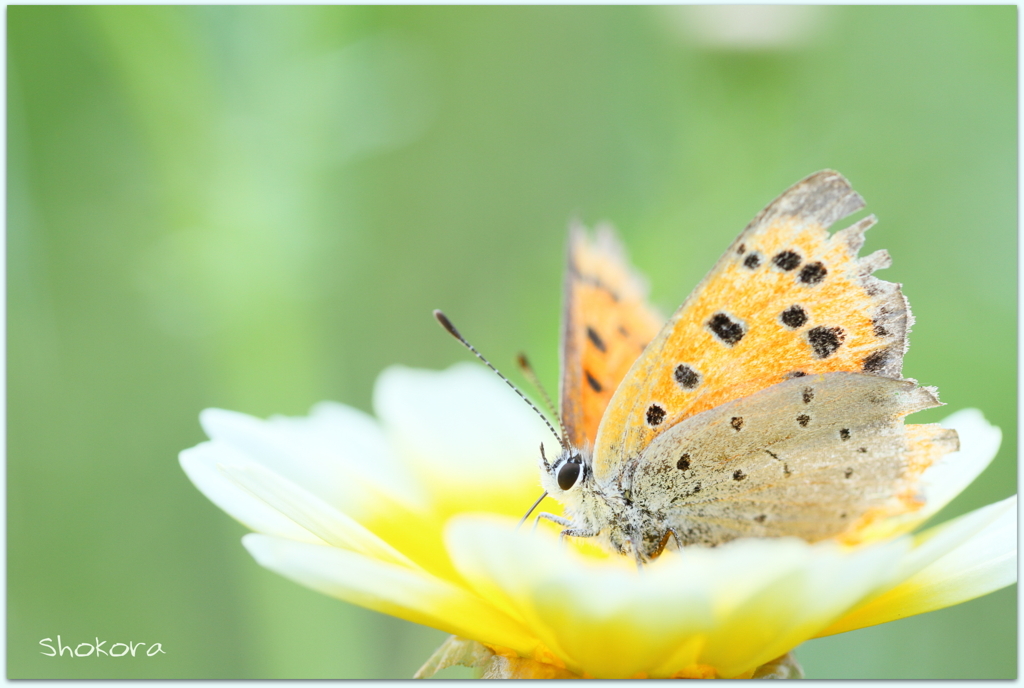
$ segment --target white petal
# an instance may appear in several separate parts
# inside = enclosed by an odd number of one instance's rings
[[[378,378],[374,394],[374,408],[393,444],[435,493],[446,490],[486,504],[492,496],[517,495],[517,509],[524,510],[539,491],[538,448],[542,441],[549,447],[557,447],[557,441],[540,419],[511,389],[484,367],[464,362],[441,372],[412,369],[396,366],[386,369]]]
[[[922,474],[921,483],[927,503],[921,512],[922,520],[936,513],[967,487],[994,459],[1001,443],[1001,430],[987,422],[978,409],[963,409],[949,416],[940,423],[943,427],[957,430],[960,441],[960,451],[945,455]]]
[[[339,404],[324,403],[314,407],[311,416],[304,418],[275,417],[267,422],[244,414],[217,409],[206,409],[200,416],[203,427],[212,438],[232,445],[255,462],[288,479],[356,518],[367,518],[381,509],[381,503],[400,502],[413,508],[424,501],[406,473],[400,470],[381,430],[375,421],[366,414]]]
[[[960,450],[941,457],[921,474],[915,486],[924,503],[919,509],[878,521],[864,530],[869,541],[892,538],[911,532],[937,513],[971,483],[991,462],[997,454],[1001,440],[1001,431],[987,422],[977,409],[964,409],[949,416],[940,423],[944,427],[957,430],[960,442]]]
[[[319,498],[284,478],[255,463],[246,465],[220,465],[220,470],[231,480],[330,545],[344,548],[391,563],[407,566],[416,566],[410,560],[356,521],[332,507]]]
[[[915,564],[904,568],[912,574],[901,583],[857,609],[820,634],[824,636],[886,622],[958,604],[992,592],[1016,581],[1017,501],[1015,496],[933,528],[918,536],[924,543],[907,557],[913,561],[921,558],[918,550],[928,550],[928,565],[921,568]],[[936,557],[935,549],[943,549]]]
[[[915,545],[901,563],[898,576],[901,580],[905,580],[978,537],[980,533],[1004,517],[1007,512],[1016,510],[1016,495],[928,529],[914,537]]]
[[[227,478],[218,468],[220,462],[241,463],[246,461],[246,457],[230,446],[217,442],[205,442],[195,447],[182,451],[179,456],[181,466],[195,486],[209,499],[220,508],[252,530],[280,537],[316,544],[323,544],[322,540],[297,524],[266,503]]]
[[[418,570],[395,565],[359,555],[350,551],[251,534],[244,537],[242,542],[261,565],[299,583],[325,594],[371,609],[421,624],[432,626],[463,637],[480,639],[524,653],[530,652],[535,641],[515,620],[504,615],[476,596],[459,587]]]
[[[419,487],[414,484],[407,471],[391,448],[378,421],[362,411],[330,401],[316,404],[308,417],[294,418],[279,416],[272,417],[269,422],[274,427],[293,431],[288,435],[301,445],[301,453],[314,452],[340,480],[331,481],[334,485],[354,477],[377,488],[413,502],[422,500]]]

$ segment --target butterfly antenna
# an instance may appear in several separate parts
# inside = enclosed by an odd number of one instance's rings
[[[517,355],[517,363],[522,373],[540,394],[542,397],[548,410],[558,425],[561,431],[561,444],[563,448],[568,447],[565,427],[551,399],[542,385],[536,373],[530,364],[524,352]]]
[[[447,317],[439,310],[434,310],[433,315],[437,320],[448,332],[468,349],[494,372],[532,408],[544,422],[559,442],[562,443],[562,439],[551,423],[535,404],[531,401],[509,380],[499,371],[472,345],[462,336]]]
[[[541,495],[530,508],[517,525],[516,528],[517,529],[522,526],[544,498],[548,496],[548,492],[544,491]]]

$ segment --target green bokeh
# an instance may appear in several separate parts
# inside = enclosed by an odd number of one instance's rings
[[[506,369],[516,351],[527,350],[550,388],[555,386],[561,272],[567,219],[614,220],[663,311],[672,311],[751,217],[792,182],[827,166],[844,172],[880,219],[865,249],[888,248],[895,262],[883,277],[904,283],[917,320],[904,374],[940,388],[949,409],[976,406],[1004,430],[1003,448],[990,469],[942,514],[948,517],[1014,494],[1016,483],[1016,362],[1017,16],[1015,7],[811,7],[785,48],[756,50],[708,44],[704,15],[679,8],[548,7],[13,7],[8,10],[8,678],[407,678],[445,635],[322,597],[257,567],[238,543],[244,530],[201,496],[178,468],[176,453],[203,440],[197,412],[213,405],[260,415],[301,413],[327,397],[367,409],[376,373],[393,362],[439,369],[466,357],[428,315],[442,306],[479,347]],[[797,651],[811,678],[1010,678],[1016,675],[1016,587],[951,609],[809,643]],[[92,640],[160,642],[167,654],[133,659],[45,658],[37,641],[58,635],[76,643]],[[947,411],[935,409],[915,418],[934,422]]]

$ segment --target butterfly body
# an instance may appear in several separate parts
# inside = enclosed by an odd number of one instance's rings
[[[565,506],[564,535],[597,538],[613,550],[648,562],[668,547],[715,545],[740,537],[797,536],[809,541],[833,538],[855,541],[866,523],[919,507],[916,478],[936,458],[957,448],[956,433],[933,426],[904,426],[903,417],[939,403],[933,391],[899,375],[911,317],[900,287],[870,275],[890,262],[885,251],[858,258],[864,231],[875,222],[872,216],[830,235],[828,226],[864,206],[843,176],[826,170],[799,182],[761,212],[666,324],[646,303],[646,289],[608,228],[600,228],[592,241],[580,227],[572,229],[565,292],[561,400],[567,445],[553,462],[542,459],[542,483]]]

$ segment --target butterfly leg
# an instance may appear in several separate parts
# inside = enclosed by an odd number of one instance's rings
[[[634,543],[630,543],[632,544],[632,552],[634,556],[635,562],[638,572],[642,572],[643,570],[645,561],[641,555],[640,550]]]
[[[642,572],[645,561],[641,553],[639,544],[642,543],[642,537],[638,529],[630,528],[628,540],[633,554],[638,571]]]
[[[598,535],[600,531],[595,529],[575,528],[567,528],[560,532],[561,538],[568,537],[594,537]]]
[[[534,523],[533,530],[535,531],[541,519],[549,520],[565,528],[569,528],[574,525],[571,521],[563,517],[552,514],[548,512],[540,512],[536,518]]]
[[[566,537],[593,537],[599,534],[599,530],[580,528],[566,528],[560,532],[559,539],[561,546],[565,546]]]
[[[599,534],[601,530],[590,528],[578,527],[569,519],[546,512],[541,512],[536,519],[533,528],[534,531],[542,518],[554,522],[563,527],[559,537],[560,542],[564,543],[565,537],[593,537]]]

